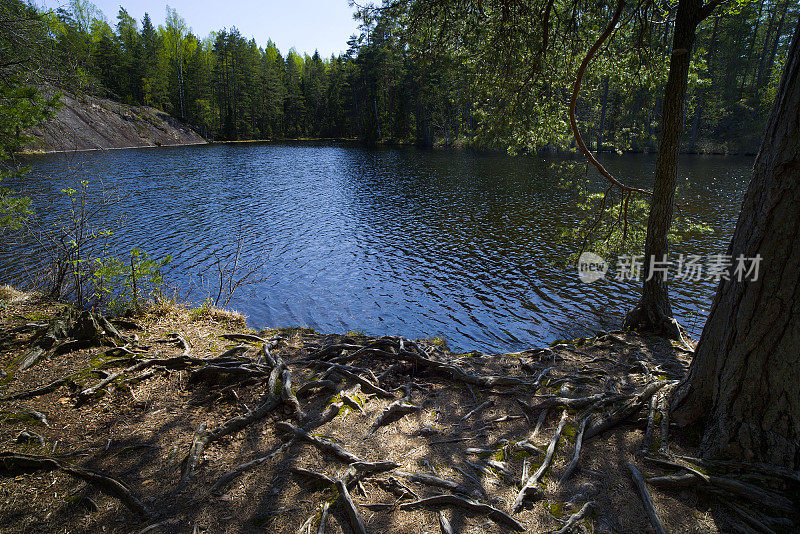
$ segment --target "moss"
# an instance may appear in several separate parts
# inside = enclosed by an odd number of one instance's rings
[[[650,451],[654,453],[655,453],[660,449],[662,440],[660,436],[659,436],[654,439],[653,439],[650,447]]]
[[[564,427],[562,433],[562,437],[568,440],[569,442],[574,443],[576,439],[577,431],[577,426],[567,423]]]
[[[29,321],[44,322],[50,321],[52,318],[52,316],[48,314],[38,313],[25,314],[24,318]]]
[[[13,368],[15,363],[13,363],[5,369],[3,371],[4,376],[0,379],[0,386],[5,386],[13,380],[14,376],[14,372]]]
[[[341,416],[346,417],[350,412],[354,411],[346,404],[344,404],[342,399],[341,394],[336,394],[329,398],[325,405],[326,409],[330,406],[337,403],[341,404],[341,406],[336,416],[336,417]]]
[[[28,411],[22,411],[2,410],[0,413],[0,421],[7,423],[20,423],[29,424],[44,425],[44,423],[35,417]]]
[[[535,456],[534,455],[534,454],[526,450],[518,450],[514,451],[512,448],[511,457],[512,459],[521,460]]]
[[[560,502],[557,502],[548,504],[548,509],[551,515],[556,518],[560,518],[564,517],[565,513],[564,507],[564,503]]]
[[[424,340],[429,344],[447,350],[447,343],[444,337],[440,336],[434,336]]]

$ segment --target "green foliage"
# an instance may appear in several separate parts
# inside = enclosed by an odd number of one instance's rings
[[[0,184],[0,230],[5,228],[10,229],[20,228],[33,212],[31,206],[30,199],[26,197],[19,197],[12,189],[4,187]],[[0,179],[9,177],[11,173],[0,173]],[[22,173],[26,172],[25,170],[19,171],[18,169],[17,173]]]
[[[140,23],[121,7],[112,26],[90,1],[73,0],[67,8],[40,14],[48,27],[40,42],[63,68],[59,74],[66,89],[107,94],[124,102],[154,106],[188,122],[206,136],[227,139],[330,137],[358,138],[370,144],[383,141],[414,142],[425,145],[463,145],[522,153],[543,149],[571,150],[572,136],[567,114],[569,96],[579,62],[610,20],[613,3],[584,0],[532,0],[523,2],[463,0],[392,0],[354,5],[359,26],[345,54],[328,58],[289,50],[284,56],[270,40],[263,48],[234,28],[219,30],[204,38],[194,35],[178,12],[168,8],[165,25],[156,28],[147,14]],[[799,6],[784,0],[746,1],[727,2],[700,26],[689,77],[684,149],[708,152],[755,151],[775,91]],[[586,71],[577,106],[577,120],[589,146],[604,150],[655,150],[659,136],[661,109],[670,53],[676,2],[629,4],[623,12],[623,21]]]
[[[0,175],[0,183],[5,178],[25,174],[28,168],[16,166],[8,160],[29,141],[29,137],[24,134],[25,130],[40,123],[51,115],[58,105],[59,98],[57,94],[47,95],[33,85],[41,82],[41,73],[44,69],[39,54],[42,45],[47,40],[48,21],[32,7],[17,0],[8,0],[0,3],[0,89]],[[0,185],[0,229],[20,226],[31,213],[29,198],[17,197],[14,191]]]
[[[112,256],[94,259],[94,268],[92,273],[93,299],[108,310],[117,312],[132,308],[139,308],[141,302],[158,297],[163,293],[164,281],[162,269],[172,261],[170,256],[157,260],[152,259],[147,253],[135,248],[131,251],[129,261],[122,261]]]
[[[597,184],[585,174],[586,164],[573,161],[566,161],[550,164],[559,179],[558,186],[574,195],[577,213],[575,219],[579,222],[561,227],[560,238],[573,253],[562,260],[565,265],[574,265],[582,251],[591,251],[607,259],[622,255],[631,256],[643,254],[649,211],[649,197],[636,192],[624,193],[613,187],[609,188],[604,192],[590,192],[597,188]],[[685,213],[683,209],[678,209],[672,223],[668,236],[671,243],[678,243],[684,239],[715,232],[709,224]],[[603,182],[604,187],[609,184]]]

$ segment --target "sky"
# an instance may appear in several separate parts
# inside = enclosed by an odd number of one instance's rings
[[[201,0],[92,0],[94,4],[104,13],[109,23],[114,25],[120,4],[140,23],[145,12],[149,13],[154,25],[163,24],[167,4],[178,11],[197,37],[204,38],[212,31],[236,26],[245,38],[254,37],[259,45],[264,46],[270,37],[284,54],[293,46],[298,52],[311,54],[318,49],[323,58],[346,51],[346,41],[356,30],[357,23],[352,18],[353,8],[348,7],[348,0],[229,0],[223,1]],[[38,5],[48,8],[67,7],[69,0],[37,0]]]

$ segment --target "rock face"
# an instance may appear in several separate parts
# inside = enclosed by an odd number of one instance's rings
[[[27,147],[27,151],[64,151],[196,144],[206,144],[206,140],[186,125],[165,113],[152,107],[127,105],[103,98],[91,96],[77,96],[64,94],[62,98],[63,107],[59,109],[53,118],[41,125],[30,129],[26,133],[34,138]]]

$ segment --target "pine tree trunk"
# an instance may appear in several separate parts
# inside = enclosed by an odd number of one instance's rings
[[[771,68],[771,65],[768,65],[766,60],[768,53],[768,48],[772,39],[772,33],[777,13],[777,7],[773,5],[773,9],[770,14],[766,34],[759,61],[756,78],[756,89],[757,89],[763,86],[764,73],[766,68]]]
[[[598,130],[596,140],[596,151],[598,152],[602,151],[603,143],[603,137],[605,129],[606,116],[609,87],[609,76],[604,76],[602,85],[601,108],[601,112]]]
[[[722,280],[687,377],[677,388],[673,397],[673,420],[683,424],[706,423],[701,453],[707,456],[721,455],[773,463],[796,469],[800,468],[800,381],[796,375],[800,365],[800,199],[800,29],[798,24],[790,50],[782,80],[728,253],[734,258],[761,256],[760,275],[756,281]]]
[[[783,25],[788,9],[789,1],[785,0],[781,17],[778,23],[771,50],[766,64],[765,75],[763,82],[766,85],[769,81],[770,76],[774,65],[779,41],[782,33],[783,33]]]
[[[657,271],[649,280],[649,257],[659,261],[666,256],[668,249],[667,235],[672,221],[678,157],[692,48],[696,38],[696,28],[703,18],[702,0],[681,0],[678,5],[673,41],[673,47],[664,99],[661,138],[656,163],[654,188],[650,207],[645,246],[645,278],[642,297],[636,308],[629,313],[625,320],[625,326],[654,332],[678,340],[681,336],[680,328],[673,318],[668,296],[667,280]]]

